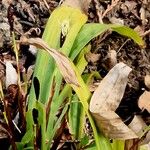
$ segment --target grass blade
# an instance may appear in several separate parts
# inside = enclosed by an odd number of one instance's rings
[[[144,43],[141,37],[132,29],[128,27],[119,25],[109,24],[90,23],[89,24],[85,24],[80,31],[75,41],[70,54],[70,58],[73,60],[79,53],[82,48],[91,40],[101,34],[109,29],[110,29],[124,36],[126,36],[134,40],[136,43],[140,45],[144,45]]]

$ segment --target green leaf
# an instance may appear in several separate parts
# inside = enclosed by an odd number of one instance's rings
[[[78,99],[77,95],[74,95],[71,101],[69,112],[69,125],[71,132],[71,133],[73,136],[74,140],[80,140],[83,135],[83,130],[85,122],[85,113],[84,111],[81,103]]]
[[[137,32],[130,28],[126,26],[116,25],[110,25],[110,26],[112,29],[114,31],[121,35],[125,36],[133,40],[135,40],[133,41],[141,46],[144,46],[144,42]]]
[[[91,41],[92,39],[101,34],[107,30],[111,28],[110,27],[104,24],[97,24],[92,23],[88,24],[85,24],[81,29],[77,36],[73,46],[71,50],[71,51],[70,55],[69,55],[72,60],[78,55],[81,49],[83,49],[84,46],[88,44],[87,43]]]
[[[53,138],[58,128],[60,127],[62,120],[64,117],[68,109],[68,106],[70,105],[66,104],[65,107],[64,107],[62,112],[59,118],[58,119],[55,124],[52,132],[51,135],[48,134],[49,130],[46,132],[46,140],[47,138],[49,142],[48,142],[46,146],[48,147],[45,149],[49,150],[50,149],[50,145]],[[43,150],[45,150],[44,148]]]
[[[45,150],[46,148],[46,133],[45,135],[46,131],[46,111],[45,107],[41,102],[37,101],[36,102],[36,108],[38,111],[38,124],[41,128],[41,150]]]
[[[51,16],[47,24],[43,37],[44,41],[46,41],[50,47],[61,50],[65,55],[70,55],[72,60],[76,57],[88,42],[95,37],[108,30],[111,29],[123,35],[133,39],[136,42],[141,45],[143,44],[141,39],[136,32],[131,29],[127,28],[123,26],[114,25],[96,24],[88,24],[84,25],[87,19],[88,18],[78,10],[70,7],[62,6],[54,11]],[[62,78],[60,74],[55,65],[53,58],[49,56],[45,51],[39,51],[38,53],[34,75],[34,77],[37,77],[39,81],[41,90],[39,96],[40,103],[36,102],[36,96],[32,85],[29,97],[29,111],[33,109],[34,107],[38,109],[40,115],[38,119],[39,119],[39,123],[42,129],[42,149],[46,148],[45,147],[44,143],[46,139],[50,140],[49,144],[50,144],[58,126],[60,124],[61,118],[57,118],[55,114],[56,114],[64,99],[64,98],[68,97],[67,89],[71,90],[69,86],[65,86],[61,93],[60,93]],[[88,110],[88,101],[90,100],[91,94],[87,86],[84,82],[80,75],[84,68],[87,62],[86,63],[84,59],[80,62],[84,62],[82,67],[80,63],[81,68],[75,67],[73,63],[71,63],[76,73],[80,86],[70,85],[74,90],[78,96],[83,106],[84,110],[89,118],[93,130],[97,148],[98,150],[105,148],[106,150],[111,148],[109,140],[104,137],[97,129],[95,125],[94,121],[91,115]],[[45,106],[42,104],[47,104],[51,95],[52,84],[54,79],[56,83],[60,83],[55,87],[54,95],[51,106],[49,119],[47,129],[46,131],[46,117]],[[65,40],[62,47],[60,46],[61,32],[65,36]],[[33,122],[33,118],[27,118],[32,122],[27,126],[32,129]],[[46,137],[45,136],[45,131],[46,133]]]
[[[101,34],[110,29],[124,36],[126,36],[134,40],[137,44],[142,45],[144,45],[144,43],[142,39],[138,34],[137,32],[130,28],[125,26],[111,24],[107,24],[91,23],[87,23],[89,24],[85,24],[81,29],[77,36],[71,51],[70,56],[70,57],[72,60],[79,54],[80,50],[94,38]]]
[[[83,24],[85,23],[87,19],[86,15],[82,14],[80,10],[76,9],[66,6],[61,6],[54,10],[50,17],[48,21],[43,35],[43,39],[49,46],[53,48],[60,49],[64,54],[69,55],[71,48],[78,33]],[[39,51],[37,56],[35,69],[34,73],[34,77],[37,77],[40,83],[40,88],[41,90],[39,95],[39,99],[43,104],[47,104],[51,95],[52,86],[54,78],[57,84],[54,90],[54,96],[52,100],[47,128],[47,133],[46,135],[48,140],[52,138],[55,133],[54,126],[57,122],[58,121],[56,115],[56,114],[64,99],[63,95],[59,96],[62,80],[62,78],[54,62],[53,58],[43,51]],[[34,91],[33,84],[30,91],[29,100],[29,104],[28,108],[31,109],[35,106],[36,96]],[[60,45],[61,33],[67,34],[65,36],[65,40],[62,47],[60,47]],[[32,127],[31,123],[29,123],[28,127],[30,128]],[[66,93],[65,89],[63,93]]]
[[[66,6],[61,6],[54,10],[50,17],[48,21],[42,38],[51,48],[54,48],[59,49],[60,47],[61,31],[62,33],[64,21],[65,22],[69,22],[68,33],[67,33],[65,41],[61,49],[62,52],[68,55],[70,52],[71,48],[78,33],[83,24],[85,23],[87,19],[86,15],[82,14],[80,10],[76,9]],[[50,96],[50,92],[49,92],[52,85],[53,73],[56,66],[51,56],[50,56],[44,51],[39,51],[37,56],[35,68],[34,73],[34,78],[35,76],[39,79],[41,92],[40,93],[39,98],[42,103],[44,103],[48,102]],[[32,86],[30,91],[29,100],[29,110],[34,105],[35,99],[35,94]]]
[[[31,146],[31,147],[24,148],[23,150],[34,150],[34,147]]]
[[[96,148],[97,148],[95,143],[91,144],[84,149],[86,150],[96,150]]]
[[[85,147],[88,143],[89,145],[90,139],[86,133],[84,136],[84,137],[81,138],[81,142],[79,143],[81,143],[81,147]],[[91,146],[91,143],[90,144]]]
[[[24,145],[29,143],[33,138],[34,134],[32,129],[31,129],[27,131],[26,132],[21,141],[22,144]]]

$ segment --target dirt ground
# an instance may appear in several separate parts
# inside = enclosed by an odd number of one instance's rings
[[[121,103],[119,107],[116,111],[126,124],[129,124],[136,113],[143,117],[147,124],[150,124],[149,113],[145,110],[140,110],[137,103],[140,96],[146,88],[149,92],[150,88],[146,86],[144,80],[146,75],[150,75],[150,19],[150,0],[117,0],[113,1],[107,0],[93,0],[90,5],[88,13],[88,22],[112,23],[117,24],[125,25],[132,28],[138,32],[143,38],[145,42],[145,47],[141,47],[134,43],[133,41],[114,32],[112,33],[105,33],[105,35],[97,37],[91,42],[92,44],[91,56],[87,58],[89,63],[85,71],[98,71],[103,78],[113,66],[115,64],[118,62],[123,62],[132,68],[132,72],[130,73],[129,78],[128,84],[126,88],[124,96]],[[14,31],[18,40],[20,35],[28,31],[32,28],[39,28],[40,33],[34,32],[30,37],[41,37],[47,20],[52,12],[59,4],[59,0],[47,0],[46,2],[38,0],[16,0],[12,1],[2,0],[0,3],[0,79],[5,82],[5,67],[3,63],[4,59],[15,61],[15,55],[12,49],[12,44],[11,40],[12,36],[11,31]],[[20,71],[28,68],[35,63],[36,56],[31,53],[28,46],[21,45],[21,50],[19,55]],[[104,12],[108,10],[105,15],[101,18],[100,14],[102,10]],[[112,8],[107,9],[110,4],[114,4]],[[15,68],[16,66],[15,62],[14,64]]]

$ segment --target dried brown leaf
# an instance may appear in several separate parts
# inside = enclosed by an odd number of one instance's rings
[[[131,70],[132,69],[123,63],[119,63],[113,67],[109,72],[105,78],[103,79],[94,93],[91,99],[90,106],[90,110],[95,119],[96,122],[98,127],[101,128],[105,135],[110,137],[111,138],[124,139],[128,139],[137,138],[138,136],[127,126],[126,126],[120,118],[115,112],[115,111],[119,105],[124,94],[124,93],[128,78],[128,74],[129,74]]]
[[[107,137],[114,139],[119,139],[123,140],[135,138],[139,138],[138,137],[131,129],[126,126],[117,114],[113,111],[109,111],[105,112],[101,112],[97,113],[93,112],[95,113],[92,112],[92,114],[94,117],[97,124],[98,128],[100,128]]]
[[[125,3],[122,3],[128,8],[128,12],[132,11],[137,7],[137,3],[134,1],[125,1]]]
[[[123,96],[125,88],[127,83],[128,77],[128,75],[131,70],[132,69],[123,63],[119,63],[113,67],[109,72],[106,77],[102,80],[97,89],[94,93],[91,100],[90,106],[90,110],[95,112],[99,112],[99,111],[103,112],[108,111],[115,111],[119,104]]]
[[[110,22],[113,24],[125,25],[124,24],[124,20],[120,18],[117,18],[113,16],[114,17],[109,18]]]
[[[133,131],[137,134],[135,135],[141,136],[141,133],[146,126],[147,126],[143,119],[142,120],[141,116],[139,116],[135,115],[132,121],[128,126],[130,127],[131,130],[132,128],[132,132]]]
[[[73,68],[72,63],[64,54],[52,48],[48,48],[50,47],[41,39],[39,38],[29,38],[29,39],[24,36],[22,36],[20,40],[20,43],[26,44],[30,44],[35,46],[41,49],[46,51],[47,52],[54,58],[58,67],[66,82],[70,84],[75,84],[73,85],[79,86],[78,80],[75,72]]]
[[[31,65],[27,70],[27,80],[28,82],[31,78],[33,74],[34,70],[34,65]]]
[[[140,96],[138,103],[139,108],[143,110],[144,109],[146,109],[150,114],[150,92],[146,91]]]

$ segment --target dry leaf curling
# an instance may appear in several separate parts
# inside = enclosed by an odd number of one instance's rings
[[[94,93],[91,99],[90,106],[90,110],[95,119],[96,122],[98,127],[101,128],[105,135],[111,138],[122,139],[128,139],[137,138],[138,136],[127,126],[126,126],[120,118],[115,112],[115,111],[119,105],[124,94],[124,93],[128,78],[128,76],[131,70],[132,69],[123,63],[119,63],[113,67],[109,72],[105,78],[103,79]]]
[[[119,105],[124,93],[125,88],[127,83],[128,77],[129,72],[130,74],[131,68],[126,65],[123,63],[119,63],[113,67],[109,72],[105,78],[103,79],[94,93],[91,99],[90,108],[91,111],[94,112],[98,112],[115,111],[118,106]]]
[[[141,117],[142,116],[139,116],[135,115],[132,121],[128,126],[129,128],[133,130],[136,134],[137,135],[140,137],[145,127],[147,127],[146,123],[144,121]]]
[[[24,36],[22,36],[20,40],[20,43],[26,44],[30,44],[35,46],[43,50],[44,50],[50,54],[55,60],[57,65],[58,66],[61,73],[67,83],[77,85],[75,86],[79,86],[78,80],[76,76],[76,74],[73,68],[70,60],[62,53],[52,48],[49,48],[49,47],[42,39],[38,38],[29,38],[29,39]]]

